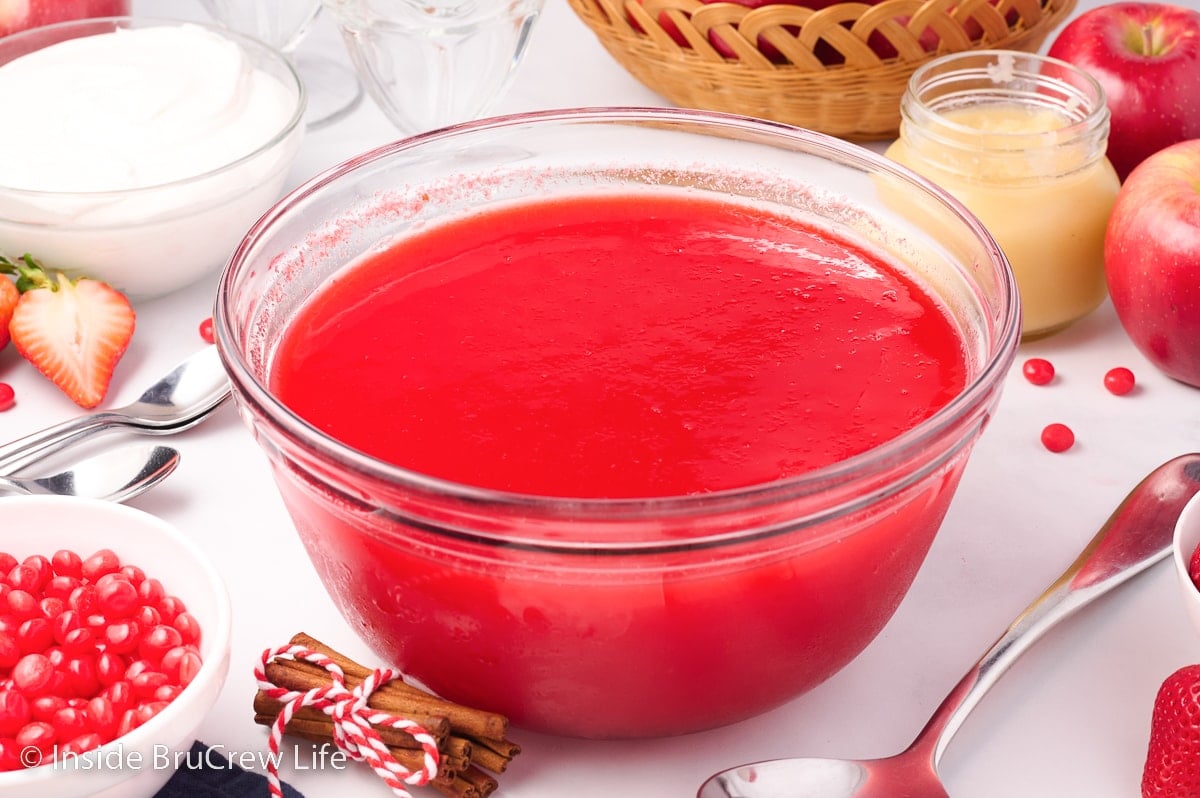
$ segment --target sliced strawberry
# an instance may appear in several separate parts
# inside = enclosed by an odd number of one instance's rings
[[[14,282],[0,275],[0,349],[4,348],[10,340],[9,329],[9,323],[16,305],[20,297],[20,293]]]
[[[104,399],[117,364],[131,340],[135,325],[135,313],[128,299],[121,293],[103,282],[87,278],[72,280],[60,273],[50,276],[27,255],[16,267],[20,275],[17,285],[22,292],[9,324],[12,341],[19,352],[76,403],[85,408],[94,408]]]
[[[1152,718],[1150,739],[1142,780],[1142,798],[1180,798],[1200,795],[1200,665],[1190,665],[1179,669],[1165,679],[1156,696]]]

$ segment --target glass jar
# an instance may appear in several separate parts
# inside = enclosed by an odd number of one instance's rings
[[[541,0],[324,0],[324,7],[331,12],[353,64],[368,93],[391,122],[407,136],[481,117],[505,95],[528,47],[534,26],[545,3]]]
[[[1121,183],[1105,155],[1110,120],[1102,87],[1084,71],[1060,60],[1014,51],[970,51],[936,58],[914,72],[902,101],[900,136],[887,150],[887,156],[933,181],[958,199],[983,222],[1006,254],[1016,276],[1022,302],[1024,339],[1046,336],[1062,329],[1099,307],[1106,295],[1103,261],[1103,241],[1107,222]]]

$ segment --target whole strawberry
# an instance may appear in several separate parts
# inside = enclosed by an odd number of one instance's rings
[[[1142,798],[1194,798],[1200,795],[1200,664],[1182,667],[1169,676],[1159,688],[1154,705],[1148,751],[1143,773],[1142,786]]]
[[[32,256],[26,255],[16,263],[0,257],[0,271],[16,272],[20,295],[7,327],[13,344],[20,353],[74,402],[84,408],[94,408],[104,399],[117,364],[125,352],[134,332],[135,312],[126,296],[104,282],[87,278],[70,279],[60,272],[49,274]]]

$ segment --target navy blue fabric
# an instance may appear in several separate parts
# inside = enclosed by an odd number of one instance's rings
[[[217,751],[208,749],[206,745],[198,741],[193,744],[183,764],[154,798],[265,798],[269,795],[266,776],[246,770],[231,762]],[[283,789],[285,798],[303,798],[300,792],[285,783]]]

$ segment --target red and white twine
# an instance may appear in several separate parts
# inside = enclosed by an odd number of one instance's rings
[[[366,762],[383,780],[398,798],[413,798],[405,786],[424,786],[437,775],[440,756],[436,740],[420,725],[406,718],[392,715],[367,707],[372,693],[385,684],[401,677],[401,672],[391,669],[377,669],[353,689],[347,689],[344,673],[340,666],[324,654],[296,645],[287,645],[264,651],[260,665],[255,670],[258,687],[267,696],[285,704],[271,727],[268,743],[267,774],[270,793],[275,798],[282,798],[283,793],[278,771],[281,745],[285,727],[299,709],[313,706],[331,717],[333,724],[333,742],[353,760]],[[266,666],[280,657],[306,661],[325,669],[332,678],[328,685],[302,692],[282,688],[266,679]],[[413,772],[398,762],[373,726],[393,728],[407,732],[420,744],[423,755],[423,767]]]

